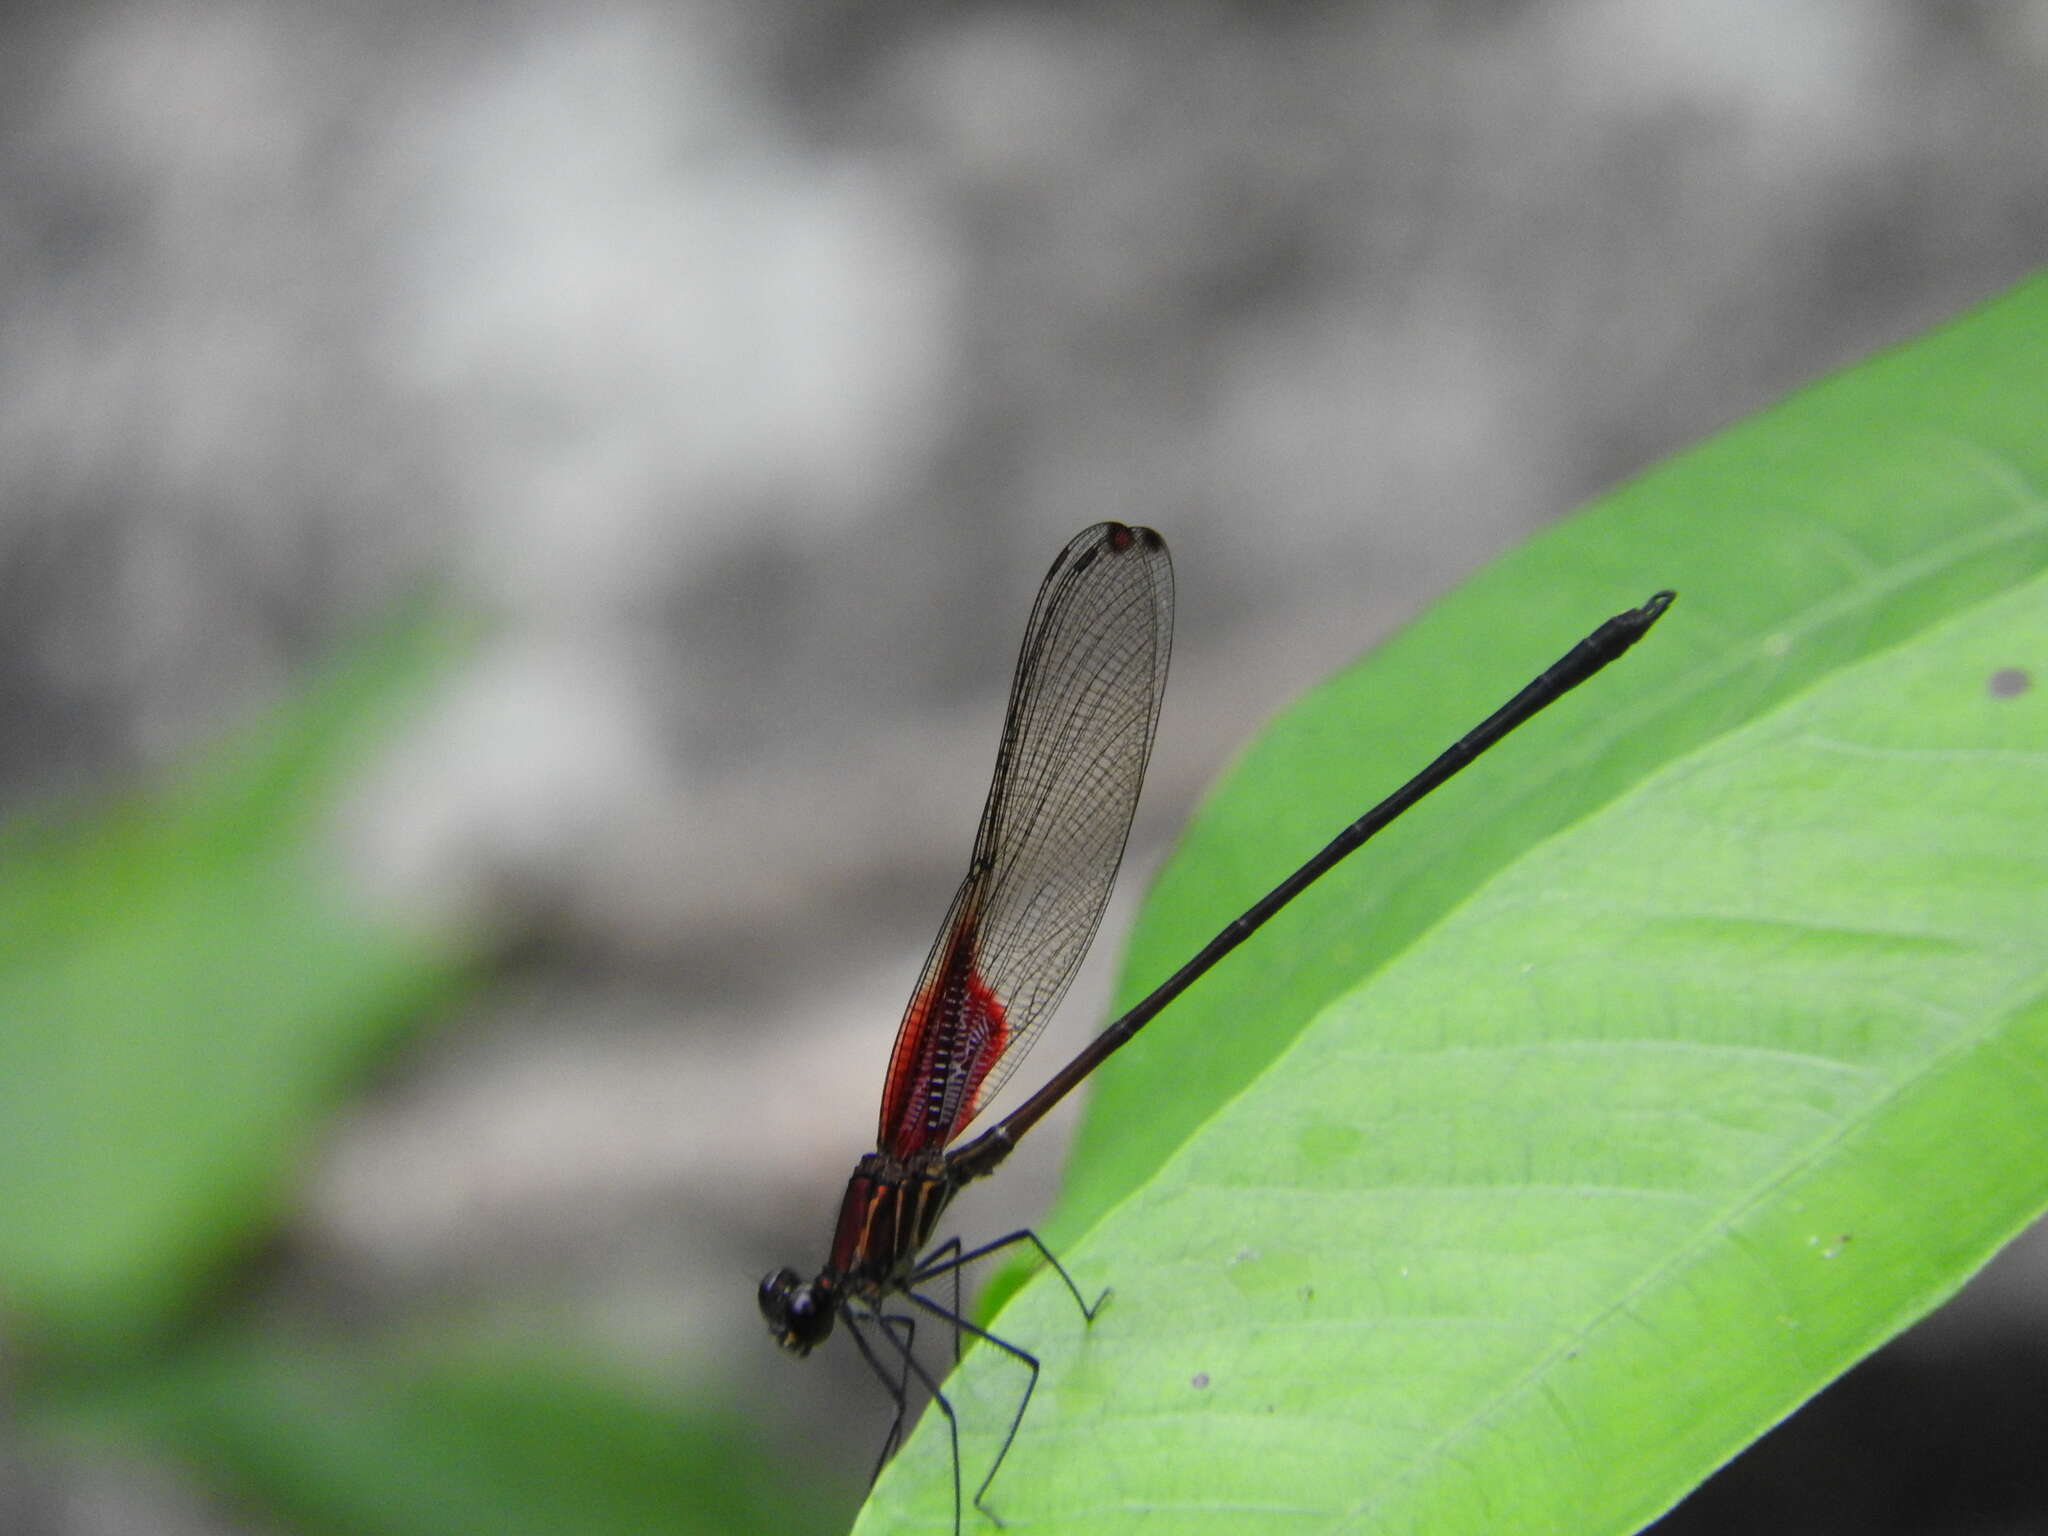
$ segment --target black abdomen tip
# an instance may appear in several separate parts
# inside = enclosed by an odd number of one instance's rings
[[[1656,593],[1639,608],[1635,612],[1634,617],[1641,626],[1646,627],[1657,620],[1676,598],[1675,590],[1665,589]]]

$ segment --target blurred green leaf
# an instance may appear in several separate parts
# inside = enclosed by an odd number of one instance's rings
[[[454,644],[447,625],[412,617],[360,652],[182,788],[63,822],[22,820],[0,835],[0,1294],[20,1330],[61,1348],[104,1350],[128,1344],[169,1322],[226,1259],[260,1241],[311,1128],[351,1076],[451,983],[457,957],[423,937],[402,932],[352,903],[332,862],[328,822],[355,769],[439,670]]]
[[[687,1408],[568,1348],[513,1339],[400,1341],[371,1350],[315,1345],[268,1330],[203,1344],[32,1408],[29,1428],[169,1448],[226,1487],[301,1532],[359,1536],[527,1536],[693,1536],[697,1533],[822,1532],[831,1520],[801,1476],[737,1426],[734,1416]]]
[[[1598,619],[1668,583],[1682,599],[1649,641],[1321,885],[1119,1057],[1093,1108],[1054,1227],[1083,1289],[1113,1281],[1118,1294],[1091,1329],[1043,1276],[1002,1311],[998,1329],[1041,1354],[1046,1375],[990,1502],[1005,1517],[1066,1530],[1146,1530],[1632,1531],[1854,1360],[1938,1303],[2048,1203],[2048,801],[2048,433],[2048,282],[2037,280],[1955,325],[1810,391],[1658,471],[1500,563],[1359,668],[1309,697],[1260,741],[1204,812],[1148,903],[1128,973],[1147,982]],[[949,1526],[952,1482],[942,1422],[930,1415],[870,1501],[866,1529]],[[1022,1384],[1016,1363],[983,1348],[952,1381],[970,1490],[991,1461]]]

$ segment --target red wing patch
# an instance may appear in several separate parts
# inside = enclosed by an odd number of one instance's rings
[[[974,962],[974,924],[962,921],[942,957],[909,1005],[893,1052],[883,1098],[878,1143],[889,1155],[904,1161],[921,1152],[944,1147],[961,1133],[977,1112],[980,1087],[1003,1053],[1010,1036],[1003,1002],[979,975]]]

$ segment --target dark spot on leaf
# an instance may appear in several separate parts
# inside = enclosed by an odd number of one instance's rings
[[[1994,671],[1987,681],[1987,691],[1993,698],[2006,698],[2015,697],[2028,691],[2031,686],[2031,676],[2026,670],[2016,667],[2006,667]]]
[[[1206,1389],[1210,1383],[1210,1376],[1205,1372],[1198,1372],[1191,1379],[1191,1385],[1197,1389]]]

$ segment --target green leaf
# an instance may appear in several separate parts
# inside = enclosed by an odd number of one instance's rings
[[[688,1536],[694,1533],[820,1531],[829,1527],[816,1495],[724,1415],[689,1409],[568,1348],[512,1339],[399,1342],[371,1350],[308,1344],[273,1330],[204,1344],[31,1407],[29,1427],[42,1433],[170,1448],[253,1505],[290,1520],[295,1530],[344,1536],[444,1536],[459,1531],[508,1536]]]
[[[1197,817],[1152,892],[1129,945],[1116,1007],[1133,1002],[1239,911],[1478,720],[1601,618],[1672,586],[1680,602],[1627,660],[1531,725],[1306,894],[1099,1072],[1050,1232],[1066,1242],[1139,1185],[1228,1098],[1273,1060],[1326,1003],[1407,947],[1514,857],[1606,803],[1649,770],[1775,706],[1843,666],[1879,652],[2048,568],[2048,431],[2048,277],[2041,277],[1946,328],[1814,387],[1669,463],[1497,561],[1353,669],[1325,683],[1263,732]]]
[[[1117,1289],[1092,1328],[1044,1275],[1002,1311],[996,1330],[1040,1354],[1045,1374],[989,1503],[1008,1520],[1070,1531],[1149,1530],[1632,1531],[1854,1360],[1938,1303],[2048,1202],[2048,689],[2048,433],[2048,282],[2037,280],[1956,325],[1814,389],[1674,462],[1501,562],[1363,666],[1307,698],[1249,752],[1159,882],[1132,950],[1130,996],[1604,615],[1671,584],[1681,601],[1641,648],[1516,737],[1299,902],[1115,1060],[1079,1145],[1055,1243],[1082,1286]],[[943,1421],[930,1414],[870,1502],[867,1529],[947,1528],[953,1494]],[[1015,1361],[979,1348],[952,1382],[969,1492],[991,1463],[1023,1383]]]
[[[169,1323],[225,1261],[261,1240],[311,1128],[353,1073],[451,983],[457,960],[443,947],[397,929],[352,902],[332,865],[329,821],[353,771],[445,661],[452,640],[446,625],[410,618],[352,658],[188,784],[151,798],[62,822],[22,820],[0,834],[0,1297],[23,1331],[58,1349],[115,1350]]]

